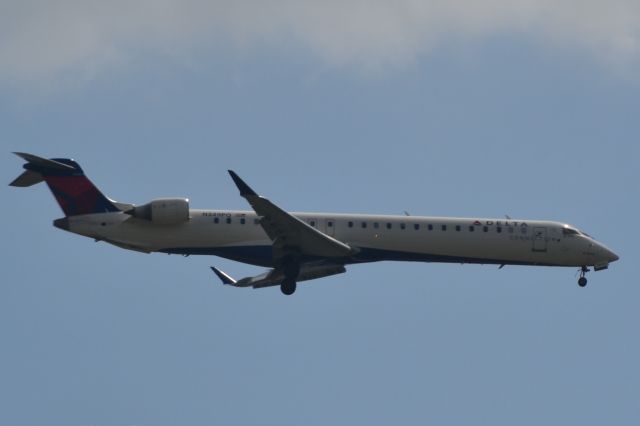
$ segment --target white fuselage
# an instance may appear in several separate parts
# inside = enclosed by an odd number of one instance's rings
[[[356,254],[340,261],[345,264],[389,260],[467,263],[540,265],[555,266],[592,266],[604,268],[618,257],[606,247],[589,236],[566,224],[550,221],[435,217],[310,213],[291,213],[296,217],[320,231],[356,249]],[[105,241],[125,248],[147,252],[162,252],[182,254],[211,254],[256,265],[273,266],[272,242],[260,225],[254,211],[191,210],[189,221],[172,225],[161,225],[120,212],[92,214],[68,217],[63,225],[55,225],[71,232]]]

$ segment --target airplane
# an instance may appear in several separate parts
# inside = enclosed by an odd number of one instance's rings
[[[118,202],[106,197],[85,175],[78,163],[68,158],[47,159],[30,154],[14,152],[25,161],[23,173],[9,184],[16,187],[27,187],[45,181],[66,216],[53,221],[54,227],[126,249],[147,253],[156,252],[185,255],[213,255],[249,264],[270,268],[261,275],[237,279],[214,267],[210,268],[223,283],[230,286],[259,288],[279,286],[284,295],[294,294],[298,282],[344,273],[347,265],[383,261],[407,261],[484,264],[500,265],[561,266],[579,268],[579,287],[587,285],[586,273],[592,268],[596,271],[604,270],[619,258],[614,252],[587,234],[568,224],[555,221],[471,218],[288,212],[258,194],[232,170],[228,171],[240,194],[251,205],[252,211],[190,209],[188,198],[159,198],[142,205]]]

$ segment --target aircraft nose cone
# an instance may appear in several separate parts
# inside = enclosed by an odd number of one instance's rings
[[[69,228],[69,222],[68,218],[64,217],[66,218],[62,218],[54,220],[53,223],[54,226],[60,229],[67,230],[68,232]]]
[[[603,257],[609,262],[614,262],[618,260],[619,256],[607,247],[601,244],[600,245],[600,249]]]
[[[618,255],[611,251],[608,252],[610,259],[610,261],[613,262],[619,260],[619,256]]]

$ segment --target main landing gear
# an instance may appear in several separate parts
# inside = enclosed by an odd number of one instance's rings
[[[281,284],[280,289],[281,287],[281,292],[285,295],[291,295],[295,292],[297,284],[296,283],[295,279],[286,278]]]
[[[589,269],[585,266],[582,266],[581,270],[580,271],[580,277],[578,280],[578,285],[581,287],[585,287],[587,284],[587,279],[585,276],[588,271],[589,273]]]
[[[284,295],[291,295],[295,292],[297,284],[296,283],[296,279],[300,272],[300,265],[295,259],[291,258],[284,259],[283,266],[284,279],[280,285],[281,291]]]

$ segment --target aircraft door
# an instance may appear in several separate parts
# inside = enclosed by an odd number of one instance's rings
[[[547,235],[547,229],[544,227],[534,227],[533,232],[533,244],[532,251],[537,252],[547,252],[547,244],[548,240]]]

